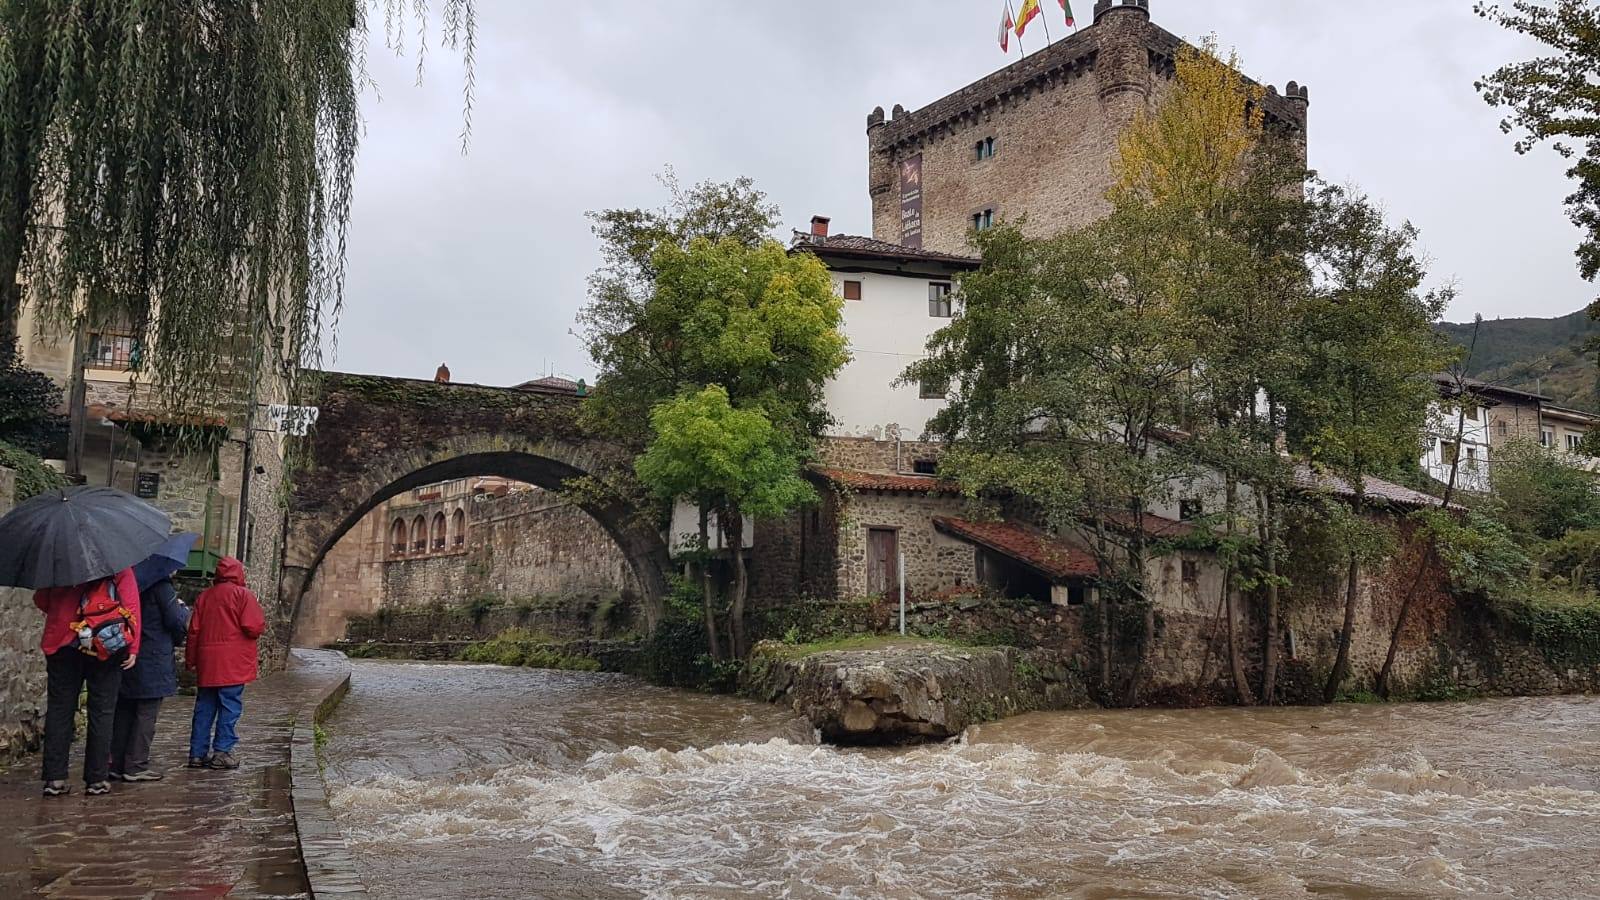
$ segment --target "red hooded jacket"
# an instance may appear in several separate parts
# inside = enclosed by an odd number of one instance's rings
[[[245,684],[255,680],[258,674],[257,641],[265,629],[265,619],[257,598],[245,585],[243,566],[237,559],[226,557],[218,562],[214,584],[196,599],[188,630],[185,658],[186,667],[196,672],[199,687],[223,687]]]
[[[81,585],[41,589],[35,592],[34,603],[46,616],[41,642],[41,649],[47,656],[77,641],[77,635],[70,624],[78,618],[79,604],[84,594],[94,582]],[[142,630],[140,620],[140,598],[133,570],[129,568],[110,576],[119,602],[129,613],[133,621],[130,655],[139,653]]]

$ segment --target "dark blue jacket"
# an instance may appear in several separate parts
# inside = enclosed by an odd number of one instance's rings
[[[140,651],[134,667],[122,674],[119,696],[131,699],[156,699],[176,695],[177,687],[174,647],[185,640],[190,611],[178,602],[171,580],[161,579],[140,592],[142,630]]]

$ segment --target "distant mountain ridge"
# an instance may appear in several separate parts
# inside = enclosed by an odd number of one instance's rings
[[[1600,336],[1600,323],[1590,319],[1585,309],[1557,318],[1509,318],[1483,321],[1467,372],[1469,376],[1504,386],[1542,393],[1552,398],[1557,404],[1593,412],[1600,412],[1600,373],[1593,356],[1584,354],[1580,347],[1592,337]],[[1441,323],[1437,329],[1460,346],[1466,347],[1472,339],[1473,324]]]

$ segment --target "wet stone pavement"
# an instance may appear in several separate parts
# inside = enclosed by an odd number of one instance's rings
[[[293,717],[306,697],[323,691],[344,676],[343,664],[320,654],[295,654],[288,671],[270,675],[247,688],[236,754],[242,766],[233,772],[184,769],[193,697],[179,696],[164,702],[152,755],[152,768],[166,772],[164,781],[133,784],[114,783],[111,795],[87,797],[81,783],[82,741],[74,746],[69,797],[43,799],[36,759],[0,772],[0,897],[101,898],[289,898],[310,896],[292,814],[289,754]]]

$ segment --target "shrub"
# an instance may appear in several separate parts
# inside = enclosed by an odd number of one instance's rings
[[[50,490],[67,485],[66,478],[46,465],[35,455],[19,447],[0,441],[0,466],[14,470],[16,475],[15,490],[15,500],[19,502]]]
[[[1600,665],[1600,597],[1586,591],[1561,590],[1547,585],[1529,588],[1518,596],[1500,599],[1496,605],[1502,615],[1517,628],[1554,664],[1565,666]]]

